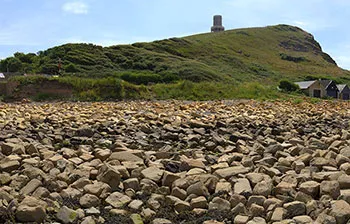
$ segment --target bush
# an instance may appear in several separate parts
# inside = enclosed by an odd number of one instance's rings
[[[299,88],[300,87],[296,84],[287,80],[281,80],[279,86],[280,89],[285,92],[294,92],[298,90]]]
[[[161,82],[162,79],[160,75],[151,73],[125,73],[121,75],[121,79],[128,82],[139,85],[143,84],[146,85],[150,83],[157,83]]]

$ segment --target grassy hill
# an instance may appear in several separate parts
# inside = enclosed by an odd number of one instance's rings
[[[135,76],[149,76],[156,75],[154,79],[146,77],[146,81],[165,82],[180,79],[190,80],[195,82],[206,81],[236,81],[241,82],[255,80],[270,83],[274,83],[282,78],[287,78],[293,80],[300,80],[310,75],[323,76],[330,76],[348,81],[350,72],[337,67],[334,61],[327,53],[323,52],[319,43],[314,39],[312,35],[296,27],[285,25],[279,25],[260,28],[251,28],[231,30],[219,33],[208,33],[180,38],[174,38],[146,43],[137,43],[129,45],[119,45],[108,47],[103,47],[90,44],[66,44],[33,54],[16,53],[13,57],[1,61],[0,69],[5,72],[8,66],[12,72],[19,71],[25,73],[45,73],[52,74],[57,73],[58,58],[62,60],[63,74],[87,77],[99,77],[116,76],[125,78],[132,82]]]
[[[342,83],[350,84],[350,71],[339,68],[331,57],[323,51],[320,45],[312,35],[297,27],[285,25],[279,25],[259,28],[250,28],[230,30],[218,33],[208,33],[179,38],[173,38],[147,43],[136,43],[129,45],[119,45],[108,47],[103,47],[90,44],[67,44],[31,54],[15,53],[14,56],[0,61],[0,71],[5,71],[25,73],[58,74],[58,60],[62,63],[61,76],[68,77],[62,81],[65,83],[74,82],[73,86],[79,89],[80,93],[98,98],[103,87],[99,87],[95,92],[90,89],[100,83],[109,83],[110,78],[125,81],[120,84],[124,96],[140,98],[181,98],[190,99],[235,98],[256,98],[260,95],[268,98],[275,97],[276,93],[265,87],[273,87],[282,79],[297,81],[313,78],[329,78]],[[77,77],[89,78],[87,82],[76,80]],[[146,88],[137,85],[155,83]],[[93,81],[97,78],[105,80]]]

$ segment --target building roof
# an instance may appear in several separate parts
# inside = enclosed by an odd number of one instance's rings
[[[324,88],[327,89],[329,85],[334,81],[331,80],[319,80],[319,81]]]
[[[316,80],[314,80],[310,81],[296,82],[294,83],[298,85],[300,89],[306,89],[310,87],[310,86],[316,82]]]
[[[341,84],[337,85],[337,87],[340,93],[341,92],[342,92],[347,85],[345,84]]]

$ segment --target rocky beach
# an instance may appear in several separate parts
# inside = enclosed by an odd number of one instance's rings
[[[285,101],[263,102],[241,100],[237,101],[192,102],[188,101],[145,101],[78,103],[71,102],[0,104],[0,223],[80,223],[84,224],[105,223],[162,224],[179,223],[218,224],[222,223],[247,224],[304,224],[308,223],[345,224],[350,218],[350,103],[344,102],[322,101],[316,104],[304,102],[294,103]]]

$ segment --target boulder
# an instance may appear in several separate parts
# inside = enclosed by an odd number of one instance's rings
[[[215,197],[209,204],[209,210],[214,210],[225,211],[229,211],[231,207],[230,202],[226,200],[219,197]]]
[[[159,182],[161,179],[163,175],[164,171],[160,169],[157,167],[149,167],[141,171],[141,173],[143,177],[151,180],[155,182]]]
[[[119,192],[115,192],[111,194],[105,199],[105,201],[106,203],[114,207],[115,208],[122,208],[126,205],[131,201],[131,199],[130,197]]]
[[[61,207],[56,215],[56,218],[63,223],[74,223],[78,218],[78,213],[76,211],[65,206]]]
[[[337,224],[347,224],[350,218],[350,204],[343,200],[339,200],[337,201],[332,202],[331,207],[330,215],[336,218]]]
[[[235,184],[234,185],[234,191],[233,189],[234,194],[242,195],[246,197],[246,198],[253,194],[252,189],[253,188],[251,188],[249,180],[245,178],[240,178],[238,179],[237,179]]]
[[[43,201],[30,196],[26,196],[19,205],[17,209],[15,214],[16,218],[19,222],[26,222],[24,223],[31,222],[41,223],[45,220],[46,216],[46,210],[47,204]]]
[[[113,166],[106,164],[104,164],[99,170],[98,174],[97,179],[98,180],[107,184],[110,186],[112,191],[118,190],[120,182],[121,178],[120,174],[117,169],[116,170]]]
[[[99,198],[97,196],[90,194],[86,194],[81,197],[80,197],[79,201],[80,205],[84,208],[97,207],[99,206],[100,202]]]
[[[340,194],[340,186],[338,181],[322,181],[320,185],[320,195],[330,195],[333,199],[337,199]]]
[[[283,205],[283,208],[286,209],[286,217],[288,218],[292,218],[296,216],[306,215],[306,207],[305,203],[299,201],[295,201],[293,202],[287,203]]]
[[[313,197],[313,198],[317,198],[319,196],[320,188],[320,184],[318,182],[314,181],[308,181],[301,184],[300,183],[299,189],[300,191]]]

